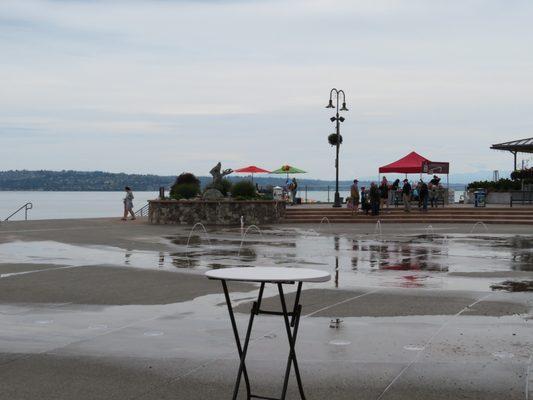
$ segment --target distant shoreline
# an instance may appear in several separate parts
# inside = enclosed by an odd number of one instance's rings
[[[174,183],[176,176],[143,175],[137,174],[114,173],[99,171],[32,171],[22,170],[20,171],[0,171],[0,191],[26,191],[61,192],[107,192],[122,191],[125,186],[130,186],[135,191],[150,191],[157,192],[161,186],[167,189]],[[331,190],[335,185],[335,181],[306,178],[305,175],[295,175],[299,183],[300,190],[317,191]],[[262,186],[283,186],[286,180],[286,175],[273,177],[254,175],[254,182]],[[203,187],[212,182],[212,178],[208,176],[198,176]],[[232,175],[228,178],[232,181],[248,180],[249,176]],[[352,180],[341,180],[338,185],[344,190],[352,184]],[[465,183],[454,183],[449,186],[455,189],[464,189]],[[359,186],[367,186],[372,181],[361,177]],[[419,179],[419,175],[410,175],[409,179],[415,181]]]

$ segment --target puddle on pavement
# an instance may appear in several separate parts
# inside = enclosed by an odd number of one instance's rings
[[[403,347],[403,348],[408,351],[423,351],[425,348],[425,346],[409,345],[407,345]]]
[[[491,290],[499,290],[511,292],[522,292],[533,291],[533,280],[515,281],[508,280],[498,284],[491,285]]]
[[[75,266],[106,265],[169,271],[184,271],[201,273],[206,270],[240,266],[276,266],[316,268],[329,271],[333,276],[332,281],[321,287],[351,288],[358,286],[382,286],[389,287],[487,290],[492,285],[499,285],[489,274],[500,273],[499,278],[512,279],[513,271],[533,271],[533,236],[491,235],[448,235],[432,234],[383,236],[369,235],[337,235],[310,230],[287,228],[263,228],[260,235],[254,232],[247,235],[243,241],[240,228],[209,229],[209,241],[201,234],[193,234],[187,248],[188,233],[164,237],[172,250],[160,252],[102,246],[78,246],[49,241],[33,242],[12,242],[0,244],[0,259],[2,263],[51,264]],[[492,288],[509,291],[531,290],[531,281],[525,281]],[[460,276],[475,273],[476,277]]]
[[[164,334],[164,332],[160,331],[147,331],[142,334],[145,336],[150,337],[154,337],[163,336]]]
[[[350,341],[342,340],[332,340],[328,343],[331,345],[336,346],[347,346],[351,344],[351,342]]]

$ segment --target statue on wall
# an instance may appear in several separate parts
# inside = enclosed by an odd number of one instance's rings
[[[218,162],[216,166],[211,169],[210,174],[212,175],[213,179],[213,184],[215,185],[219,185],[222,183],[222,179],[227,175],[231,174],[234,171],[231,169],[226,169],[222,171],[221,166],[221,162]]]

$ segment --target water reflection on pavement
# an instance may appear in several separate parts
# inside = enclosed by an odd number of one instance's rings
[[[259,234],[251,232],[243,240],[240,229],[227,228],[209,229],[209,242],[202,232],[164,237],[169,250],[156,252],[105,246],[79,246],[50,241],[27,242],[17,241],[0,244],[0,258],[4,264],[54,264],[59,266],[105,265],[170,271],[174,270],[201,273],[208,269],[238,266],[264,266],[271,265],[316,268],[330,271],[335,279],[326,285],[344,288],[364,286],[369,287],[389,287],[488,290],[491,285],[507,279],[515,279],[533,276],[533,236],[479,234],[473,235],[458,234],[442,235],[424,233],[419,235],[338,235],[294,228],[265,228]],[[0,276],[5,277],[16,275],[16,271]]]

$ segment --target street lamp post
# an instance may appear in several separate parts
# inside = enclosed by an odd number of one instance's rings
[[[334,198],[334,202],[333,207],[338,208],[342,207],[340,198],[339,189],[339,152],[341,140],[340,129],[340,123],[344,122],[345,118],[339,115],[339,111],[348,111],[346,106],[345,95],[344,91],[333,88],[330,92],[330,96],[328,104],[325,108],[335,108],[333,101],[334,95],[336,99],[336,116],[330,118],[331,122],[336,122],[336,133],[337,137],[336,144],[336,157],[335,161],[336,175],[336,188]],[[339,101],[342,94],[342,106],[339,110]]]

